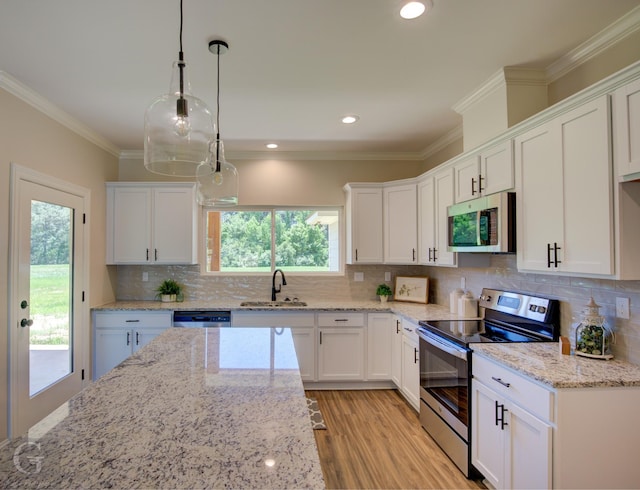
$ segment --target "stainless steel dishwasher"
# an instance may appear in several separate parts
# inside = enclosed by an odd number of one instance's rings
[[[207,310],[189,310],[185,311],[174,311],[173,318],[173,327],[192,328],[198,328],[227,327],[231,326],[231,311]]]

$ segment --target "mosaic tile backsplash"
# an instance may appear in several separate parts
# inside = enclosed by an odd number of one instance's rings
[[[616,340],[612,350],[616,357],[640,365],[640,281],[619,281],[526,273],[517,272],[515,255],[492,255],[490,266],[483,268],[448,268],[444,267],[372,265],[368,266],[346,266],[345,276],[309,277],[287,274],[287,284],[277,298],[296,297],[303,301],[327,301],[336,300],[365,301],[376,299],[375,290],[377,285],[384,282],[385,272],[390,272],[392,280],[387,282],[392,286],[395,275],[429,277],[429,302],[448,306],[449,292],[465,283],[466,288],[478,297],[483,287],[519,291],[561,300],[561,323],[562,335],[568,336],[574,345],[574,330],[591,295],[601,307],[600,313],[606,317],[607,325],[614,329]],[[173,278],[185,285],[185,298],[192,300],[210,300],[214,307],[217,300],[270,300],[271,276],[202,276],[199,266],[118,266],[117,300],[154,300],[155,289],[164,278]],[[615,301],[617,297],[630,298],[631,316],[629,320],[615,319]],[[363,273],[363,281],[354,281],[355,272]],[[142,272],[148,272],[148,281],[142,282]]]

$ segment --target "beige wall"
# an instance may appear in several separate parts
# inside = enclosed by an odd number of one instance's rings
[[[286,160],[234,160],[228,159],[237,167],[239,175],[239,205],[344,205],[344,193],[342,189],[347,182],[379,182],[414,177],[422,172],[422,163],[413,161],[406,162],[378,161]],[[142,160],[124,159],[120,162],[119,181],[149,181],[176,180],[151,173],[144,168]]]
[[[0,88],[0,198],[0,278],[0,311],[5,313],[5,326],[0,337],[0,351],[4,360],[8,358],[7,332],[8,316],[8,256],[10,233],[9,225],[10,163],[14,163],[89,189],[91,193],[91,214],[88,218],[91,229],[89,304],[96,305],[111,301],[115,295],[115,275],[109,273],[105,264],[105,181],[117,178],[117,158],[96,146],[9,93]],[[7,408],[8,388],[7,384],[8,370],[7,362],[1,362],[0,367],[0,441],[7,436]]]
[[[637,31],[625,39],[581,65],[557,80],[549,84],[548,91],[549,105],[552,105],[610,75],[626,67],[640,59],[640,31]]]

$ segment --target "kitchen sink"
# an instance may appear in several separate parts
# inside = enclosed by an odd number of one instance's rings
[[[267,307],[271,308],[282,307],[302,307],[307,306],[307,303],[302,301],[286,301],[247,301],[241,302],[240,306],[255,307]]]

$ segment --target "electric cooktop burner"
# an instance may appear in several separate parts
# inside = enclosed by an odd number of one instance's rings
[[[558,341],[560,328],[559,321],[559,308],[558,301],[550,299],[510,292],[495,290],[484,288],[479,302],[482,319],[472,320],[452,320],[420,321],[422,328],[460,345],[484,342],[525,342]]]

